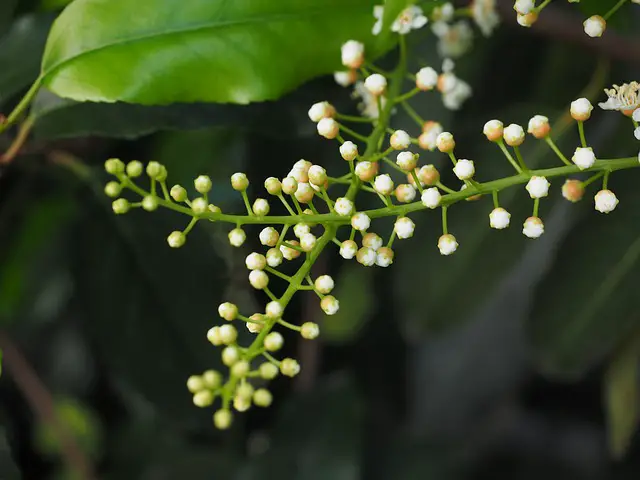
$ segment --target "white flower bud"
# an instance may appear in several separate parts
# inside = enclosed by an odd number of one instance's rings
[[[239,412],[244,412],[248,410],[251,406],[251,401],[252,400],[239,397],[235,397],[233,401],[233,405],[235,410]]]
[[[256,406],[265,408],[270,406],[272,402],[272,394],[268,390],[264,388],[259,388],[261,389],[256,390],[253,397],[253,402]]]
[[[530,217],[525,220],[523,225],[523,229],[522,233],[529,238],[537,238],[541,236],[544,232],[544,225],[541,219],[537,217]]]
[[[339,308],[339,302],[336,298],[331,295],[328,295],[321,299],[320,305],[325,314],[329,315],[333,315],[338,312]]]
[[[437,208],[440,204],[441,199],[441,195],[439,191],[436,187],[432,187],[423,191],[421,198],[422,203],[428,208],[433,209]]]
[[[267,263],[270,267],[275,268],[281,264],[283,260],[283,256],[280,250],[272,248],[267,251],[266,257]]]
[[[284,375],[289,377],[293,377],[297,375],[300,371],[300,366],[298,362],[294,359],[290,358],[286,358],[281,361],[280,366],[280,372]]]
[[[259,370],[260,377],[266,380],[271,380],[275,378],[279,372],[278,367],[271,363],[266,362],[260,365]]]
[[[449,234],[444,234],[439,238],[438,243],[438,248],[441,254],[447,256],[453,254],[457,250],[458,244],[456,239],[453,235]]]
[[[494,142],[499,140],[502,138],[504,130],[504,126],[502,122],[494,119],[486,122],[483,128],[483,132],[487,139]]]
[[[387,86],[387,80],[383,75],[376,73],[370,75],[365,79],[364,84],[365,88],[374,96],[379,96],[384,94]]]
[[[320,332],[318,324],[311,322],[306,322],[302,324],[300,333],[303,338],[310,340],[314,339],[318,337]]]
[[[314,190],[309,183],[300,182],[302,183],[298,183],[298,187],[294,195],[297,200],[301,203],[307,203],[311,202],[315,194]]]
[[[267,200],[262,198],[257,198],[254,202],[252,209],[254,214],[258,216],[264,216],[268,214],[270,210],[269,204]]]
[[[327,275],[322,275],[317,278],[314,283],[314,286],[317,291],[322,294],[327,294],[331,292],[335,286],[334,281],[331,276]]]
[[[573,119],[577,121],[585,121],[590,118],[593,107],[590,101],[586,98],[580,98],[571,102],[570,113]]]
[[[325,102],[319,102],[312,105],[308,112],[309,119],[314,122],[319,122],[323,118],[332,118],[336,112],[334,107],[328,102],[324,101]]]
[[[436,141],[436,146],[438,150],[444,153],[449,153],[453,152],[455,145],[455,141],[453,135],[449,132],[442,132],[437,136]]]
[[[223,344],[227,345],[231,344],[235,342],[237,338],[237,330],[233,325],[229,324],[225,324],[220,326],[218,331],[220,340]]]
[[[469,180],[474,176],[475,172],[474,162],[470,160],[464,159],[459,159],[453,169],[454,174],[461,180]]]
[[[310,252],[315,247],[317,240],[316,236],[311,233],[306,233],[308,234],[303,235],[300,240],[300,245],[302,249],[306,252]]]
[[[219,325],[214,327],[210,328],[207,333],[207,338],[210,343],[215,346],[223,345],[222,344],[222,340],[220,336],[220,329]]]
[[[264,271],[260,270],[252,270],[249,275],[249,281],[252,287],[259,290],[266,288],[269,282],[269,277]]]
[[[344,216],[348,216],[352,214],[354,206],[352,201],[345,197],[340,197],[335,201],[334,208],[335,212],[339,215]]]
[[[395,191],[395,195],[398,201],[403,203],[407,203],[412,202],[415,198],[416,194],[416,190],[412,185],[408,184],[401,184],[396,187]]]
[[[419,70],[416,75],[416,86],[421,90],[426,91],[431,90],[437,85],[438,77],[438,73],[431,67],[424,67]]]
[[[265,319],[263,315],[259,314],[254,314],[248,318],[252,321],[245,322],[249,332],[255,334],[261,332],[264,326]]]
[[[264,345],[265,349],[271,352],[277,351],[281,349],[284,343],[284,339],[282,335],[278,332],[270,332],[264,339]]]
[[[265,180],[264,184],[265,188],[269,194],[274,195],[278,195],[280,194],[282,190],[282,186],[281,181],[274,177],[270,177]]]
[[[237,377],[241,378],[245,377],[250,370],[250,364],[246,361],[242,360],[237,362],[231,367],[230,371],[231,375]]]
[[[292,260],[297,258],[300,256],[300,252],[297,250],[293,248],[291,248],[285,245],[281,245],[280,250],[284,258],[288,260]],[[295,240],[290,240],[292,241],[288,241],[289,244],[299,246],[299,242]]]
[[[263,270],[266,266],[266,258],[261,254],[254,252],[246,257],[245,261],[246,267],[250,270]]]
[[[326,170],[322,167],[318,165],[312,165],[308,172],[309,181],[313,184],[319,186],[324,186],[327,179],[327,175]]]
[[[246,235],[244,231],[240,228],[235,228],[229,232],[228,237],[230,244],[235,247],[239,247],[243,244],[246,239]]]
[[[499,207],[491,211],[489,215],[490,222],[490,226],[495,229],[504,229],[508,227],[510,223],[511,214],[503,208]]]
[[[530,119],[528,123],[528,127],[527,131],[531,134],[538,139],[542,139],[548,136],[551,130],[548,117],[540,115],[536,115]]]
[[[610,190],[601,190],[594,196],[595,204],[595,209],[602,213],[609,213],[614,210],[619,202],[615,194]]]
[[[532,176],[525,187],[529,194],[532,199],[546,197],[548,194],[550,184],[547,179],[543,176]]]
[[[411,138],[407,132],[403,130],[397,130],[390,136],[390,144],[393,149],[398,150],[408,149],[411,144]]]
[[[513,7],[516,12],[522,15],[525,15],[533,11],[535,7],[535,0],[516,0]]]
[[[350,40],[342,45],[341,50],[341,56],[342,64],[347,67],[351,69],[358,69],[363,65],[364,61],[364,44],[360,42],[354,40]]]
[[[184,202],[187,198],[187,192],[185,188],[179,185],[175,185],[171,188],[170,192],[170,196],[177,202]]]
[[[223,364],[229,367],[236,363],[240,358],[240,353],[237,347],[233,346],[228,346],[222,350],[221,356]]]
[[[340,146],[339,150],[342,158],[347,161],[353,161],[357,157],[358,153],[358,148],[356,144],[351,141],[346,141]]]
[[[238,308],[234,303],[226,302],[219,305],[218,309],[218,313],[220,317],[228,321],[232,321],[237,318],[238,312]]]
[[[593,15],[585,20],[583,23],[584,30],[587,35],[592,38],[597,37],[601,37],[604,32],[606,28],[606,20],[602,16],[598,15]]]
[[[394,253],[392,249],[387,247],[382,247],[377,250],[376,255],[376,265],[382,267],[387,267],[393,263]]]
[[[265,246],[273,247],[277,244],[279,237],[279,233],[272,227],[266,227],[260,232],[259,237],[260,243]]]
[[[206,212],[208,208],[208,203],[204,198],[200,197],[194,199],[191,203],[191,207],[192,211],[196,214],[202,214]],[[144,197],[147,198],[149,197]]]
[[[357,244],[352,240],[347,240],[342,242],[339,253],[342,258],[349,260],[353,258],[356,254],[358,250]]]
[[[409,238],[413,235],[415,227],[414,222],[410,218],[406,217],[400,217],[395,221],[394,225],[394,229],[396,236],[400,239],[405,239]]]
[[[394,184],[392,178],[387,174],[382,174],[384,175],[379,175],[375,178],[374,183],[374,189],[379,193],[383,195],[388,195],[392,193],[394,189]]]
[[[298,183],[296,179],[290,176],[288,176],[282,180],[282,189],[284,193],[290,195],[295,194],[295,191],[296,193],[298,187]]]
[[[378,167],[377,163],[373,162],[366,161],[362,161],[357,164],[355,168],[355,173],[361,181],[365,182],[369,182],[374,178],[378,171]]]
[[[366,231],[370,226],[371,221],[369,217],[366,213],[360,212],[351,217],[351,225],[355,230],[362,231]]]
[[[317,130],[320,135],[328,139],[332,139],[336,138],[339,132],[339,126],[337,122],[332,118],[322,118],[317,125]]]
[[[143,166],[142,163],[136,160],[132,160],[134,161],[129,162],[126,167],[126,172],[129,177],[134,178],[138,177],[142,174],[143,170]]]
[[[248,177],[243,173],[238,173],[232,174],[231,179],[231,183],[234,190],[238,191],[242,191],[246,190],[249,184]]]
[[[363,236],[362,245],[376,251],[381,248],[383,244],[383,240],[377,233],[369,232]]]
[[[640,122],[640,107],[639,107],[635,109],[632,114],[632,119],[637,122]]]
[[[296,237],[300,239],[301,238],[305,235],[310,233],[310,227],[308,224],[304,223],[299,223],[294,226],[293,230]]]
[[[415,169],[417,164],[418,155],[415,154],[409,151],[404,151],[397,154],[396,163],[400,168],[406,172],[409,172]]]
[[[206,370],[202,375],[202,379],[206,387],[206,388],[213,389],[218,388],[222,383],[222,375],[218,372],[214,370]]]
[[[199,175],[194,181],[195,190],[202,194],[208,193],[212,187],[212,182],[209,176],[203,175]]]
[[[353,69],[348,71],[340,71],[334,73],[334,79],[337,84],[343,87],[347,87],[351,85],[356,82],[357,78],[357,73]]]
[[[513,147],[521,145],[524,141],[525,137],[525,133],[523,129],[520,125],[515,124],[511,124],[503,130],[503,136],[505,141],[508,145]]]
[[[590,147],[577,147],[572,158],[573,163],[577,165],[581,171],[590,168],[595,164],[596,158],[592,148]]]
[[[364,246],[358,250],[356,256],[356,260],[361,264],[365,266],[374,266],[376,259],[376,251],[368,247]]]

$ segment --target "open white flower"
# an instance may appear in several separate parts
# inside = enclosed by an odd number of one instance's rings
[[[471,5],[471,14],[473,19],[480,29],[484,36],[489,36],[498,25],[500,22],[500,18],[496,10],[496,0],[474,0]]]
[[[354,90],[352,96],[354,98],[360,98],[361,102],[357,105],[364,116],[375,119],[379,117],[378,101],[377,98],[379,98],[381,107],[384,107],[386,100],[385,96],[376,97],[370,93],[362,81],[357,81],[354,86]]]
[[[437,46],[437,50],[441,57],[450,58],[458,58],[465,54],[472,46],[473,42],[473,31],[467,22],[463,21],[459,21],[452,25],[444,23],[440,23],[437,28],[433,28],[434,32],[439,39]]]
[[[456,81],[453,87],[444,92],[442,96],[443,103],[446,108],[450,110],[459,110],[464,102],[470,98],[472,94],[472,90],[469,84],[456,76]]]
[[[373,26],[372,31],[372,35],[377,35],[381,32],[383,23],[384,9],[384,5],[377,5],[373,7],[373,15],[376,20]]]
[[[613,88],[604,90],[608,97],[607,101],[598,104],[602,109],[609,110],[632,110],[640,107],[640,83],[635,81],[621,85],[613,85]]]
[[[391,29],[392,31],[403,35],[407,34],[412,30],[420,29],[427,24],[428,20],[419,6],[411,5],[404,9],[392,24]]]

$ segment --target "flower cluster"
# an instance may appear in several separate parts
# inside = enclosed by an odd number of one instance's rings
[[[513,7],[517,14],[517,20],[519,24],[526,27],[530,27],[537,21],[539,13],[550,3],[550,0],[543,0],[537,6],[535,0],[515,0]],[[622,7],[627,0],[622,0],[613,6],[609,11],[602,15],[593,15],[583,21],[583,27],[584,31],[588,36],[593,38],[600,37],[604,34],[607,26],[607,20]],[[579,3],[581,0],[568,0],[569,3]],[[640,4],[640,0],[631,0],[631,3]]]
[[[499,192],[508,187],[522,186],[533,201],[532,215],[522,221],[522,233],[530,239],[542,236],[545,226],[539,214],[540,200],[550,195],[551,178],[591,171],[591,177],[566,179],[561,194],[572,203],[582,199],[588,186],[601,179],[602,187],[594,196],[595,210],[607,214],[615,209],[619,200],[607,186],[611,172],[640,165],[640,156],[609,160],[598,159],[586,140],[584,123],[590,118],[594,106],[584,97],[571,102],[570,112],[577,125],[581,140],[569,160],[555,144],[549,119],[539,114],[532,117],[526,127],[493,119],[485,123],[483,133],[515,170],[512,176],[484,182],[477,178],[486,160],[457,158],[455,136],[435,120],[425,120],[409,105],[412,97],[437,89],[445,95],[460,87],[447,64],[441,74],[426,66],[411,76],[407,73],[404,34],[428,22],[416,6],[404,11],[391,28],[399,34],[400,52],[398,64],[390,74],[367,64],[365,45],[353,39],[343,44],[340,57],[349,75],[362,76],[361,89],[375,107],[375,115],[365,109],[361,118],[342,114],[328,100],[312,104],[307,114],[321,137],[336,143],[336,152],[344,161],[344,173],[328,172],[324,167],[305,159],[297,160],[284,178],[270,177],[257,189],[242,171],[234,174],[229,180],[244,202],[246,214],[227,214],[208,200],[213,181],[202,174],[193,181],[193,195],[182,185],[167,186],[168,170],[156,161],[146,164],[109,159],[104,169],[116,178],[105,186],[105,194],[114,198],[113,211],[123,215],[136,207],[151,212],[162,206],[191,218],[186,228],[169,233],[167,242],[172,249],[184,246],[190,232],[200,220],[229,224],[228,242],[238,249],[247,243],[247,226],[260,226],[257,241],[261,247],[245,256],[248,282],[266,302],[259,312],[244,312],[244,306],[225,301],[218,308],[219,321],[205,333],[210,344],[221,347],[221,361],[228,369],[227,376],[211,369],[186,381],[196,406],[209,407],[219,398],[221,403],[212,417],[216,428],[229,428],[233,419],[232,409],[242,413],[253,406],[266,407],[273,401],[267,383],[278,375],[293,377],[302,369],[295,358],[278,358],[286,337],[278,330],[288,329],[309,340],[319,337],[320,327],[315,323],[296,318],[288,307],[293,295],[304,291],[318,297],[318,308],[329,316],[339,312],[340,302],[332,294],[336,283],[328,274],[311,278],[311,267],[324,250],[334,245],[342,258],[356,261],[366,267],[389,267],[394,261],[394,242],[412,238],[420,210],[441,210],[442,233],[435,243],[443,256],[453,255],[459,247],[458,239],[448,231],[447,216],[450,209],[464,200],[490,198],[493,206],[487,209],[490,227],[501,231],[511,225],[511,215],[499,202]],[[602,108],[615,108],[629,113],[639,138],[638,83],[631,83],[605,91],[609,98]],[[562,165],[539,171],[529,169],[520,149],[528,135],[547,144]],[[393,112],[401,108],[416,122],[416,132],[393,128]],[[419,149],[441,152],[447,162],[439,167],[421,162]],[[250,346],[239,345],[238,328],[245,328],[254,336]],[[494,2],[475,1],[473,9],[486,17]],[[375,226],[376,220],[387,217],[395,219],[390,232]],[[450,160],[451,175],[459,185],[446,186],[442,178]],[[449,18],[446,5],[434,11],[442,22]],[[251,200],[248,192],[264,188],[264,194]],[[286,263],[296,266],[293,276],[282,271]],[[379,203],[379,209],[360,208],[372,200]],[[122,193],[132,192],[141,198],[132,202]],[[146,173],[148,190],[138,183]]]

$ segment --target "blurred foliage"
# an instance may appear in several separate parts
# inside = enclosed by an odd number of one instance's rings
[[[261,63],[267,85],[252,85],[252,92],[288,93],[276,101],[247,105],[187,104],[146,107],[124,103],[102,104],[75,103],[42,90],[36,99],[34,136],[22,155],[0,169],[0,325],[32,365],[56,401],[56,408],[102,479],[118,479],[353,480],[357,479],[526,480],[552,475],[574,480],[632,480],[640,467],[640,441],[635,430],[638,420],[638,304],[635,292],[640,252],[636,173],[614,174],[610,181],[621,202],[612,215],[593,215],[590,199],[572,206],[560,198],[561,181],[552,183],[552,197],[541,205],[548,232],[535,243],[523,237],[515,219],[528,215],[532,201],[519,189],[502,192],[499,201],[513,213],[514,225],[504,232],[488,229],[489,199],[457,205],[450,210],[450,227],[462,245],[454,257],[442,258],[435,247],[441,220],[436,212],[420,212],[415,238],[399,243],[391,269],[368,269],[340,260],[330,247],[320,267],[336,279],[336,295],[342,302],[339,314],[322,320],[323,335],[318,342],[286,341],[286,348],[315,366],[294,382],[278,378],[273,384],[274,406],[248,412],[225,434],[212,429],[210,411],[194,408],[184,384],[188,375],[219,366],[219,354],[205,339],[206,330],[217,321],[216,306],[227,298],[251,308],[264,300],[246,285],[245,255],[257,245],[254,234],[241,250],[229,248],[223,226],[198,224],[186,248],[170,252],[164,238],[184,220],[166,212],[114,217],[102,192],[104,159],[111,156],[165,162],[172,182],[187,184],[198,174],[210,174],[215,182],[211,200],[227,211],[243,207],[226,180],[235,171],[246,170],[252,179],[284,175],[298,158],[307,158],[336,171],[345,168],[332,143],[319,139],[306,115],[310,104],[327,98],[344,113],[356,113],[353,99],[328,76],[301,83],[336,67],[338,37],[371,29],[370,0],[355,1],[359,15],[340,17],[330,35],[323,30],[335,15],[311,24],[308,37],[292,33],[286,45],[308,55],[288,58],[265,43]],[[437,120],[456,134],[461,156],[475,159],[482,180],[509,174],[509,167],[480,131],[490,117],[523,124],[535,113],[551,117],[559,146],[570,152],[578,142],[574,127],[560,120],[570,101],[586,92],[597,97],[602,87],[638,76],[638,64],[614,64],[604,73],[589,46],[578,46],[556,31],[543,37],[516,26],[511,14],[492,38],[477,36],[472,53],[457,61],[456,72],[471,83],[475,94],[460,112],[446,111],[437,96],[420,96],[415,108],[428,120]],[[72,475],[57,453],[59,439],[29,408],[6,364],[0,382],[0,479],[54,479]],[[4,0],[0,2],[0,97],[3,112],[9,112],[36,77],[54,12],[69,2]],[[600,158],[637,152],[637,142],[614,116],[595,111],[586,132]],[[409,37],[412,71],[425,63],[441,65],[426,28]],[[527,139],[522,152],[531,166],[550,166],[554,160],[545,147]],[[316,301],[301,295],[291,306],[301,318],[317,315]],[[437,153],[423,152],[422,159],[443,168],[450,161]],[[638,24],[637,7],[614,25]],[[393,128],[415,129],[400,111]],[[214,95],[228,95],[211,82],[199,87]],[[604,2],[582,0],[581,8],[602,10]],[[229,51],[218,59],[229,75]],[[14,131],[0,138],[5,150]],[[407,1],[387,2],[399,11]],[[322,63],[311,64],[321,50]],[[445,185],[452,174],[443,170]]]

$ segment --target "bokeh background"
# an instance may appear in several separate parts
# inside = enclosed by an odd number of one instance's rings
[[[172,183],[188,184],[200,173],[214,178],[212,201],[227,211],[242,211],[241,200],[227,181],[232,173],[245,170],[253,182],[252,195],[265,196],[260,183],[268,176],[282,177],[300,157],[324,165],[336,177],[346,171],[335,144],[319,138],[306,113],[311,103],[327,99],[344,112],[357,113],[351,94],[327,77],[313,80],[278,101],[247,106],[187,105],[147,108],[125,105],[78,105],[43,94],[36,103],[39,120],[32,138],[17,158],[0,166],[0,346],[4,351],[0,393],[0,480],[83,478],[82,470],[104,479],[453,480],[530,480],[546,477],[581,480],[632,480],[640,473],[640,440],[633,433],[637,419],[640,306],[636,289],[640,278],[640,175],[634,171],[614,173],[609,184],[621,200],[617,211],[607,216],[594,213],[590,192],[580,204],[571,204],[560,197],[561,180],[552,181],[553,194],[541,204],[547,233],[537,241],[526,240],[517,226],[531,211],[531,201],[520,187],[501,194],[501,203],[513,213],[513,228],[496,233],[488,227],[489,199],[457,205],[450,210],[450,228],[461,244],[452,258],[440,257],[436,245],[441,223],[437,212],[419,212],[415,238],[397,243],[396,259],[391,269],[368,268],[341,259],[330,247],[315,267],[314,275],[330,273],[336,280],[341,309],[335,317],[324,317],[313,294],[298,294],[290,308],[299,321],[319,321],[323,336],[313,343],[286,336],[286,354],[298,357],[303,367],[298,378],[273,381],[274,406],[238,415],[231,431],[218,433],[211,424],[212,410],[194,408],[184,382],[189,375],[220,366],[219,352],[206,341],[206,331],[219,321],[215,310],[221,301],[234,300],[251,312],[266,300],[248,286],[244,258],[257,244],[256,234],[240,250],[228,246],[226,225],[198,225],[184,249],[170,251],[164,238],[185,220],[169,212],[134,212],[116,218],[102,189],[107,177],[101,166],[108,157],[166,163]],[[535,113],[551,117],[557,142],[569,154],[577,144],[577,130],[567,117],[569,101],[584,95],[601,102],[603,87],[640,78],[640,5],[623,9],[600,41],[587,38],[580,23],[590,8],[601,13],[614,1],[583,1],[582,9],[554,1],[531,30],[517,26],[510,1],[498,2],[504,22],[490,39],[476,31],[471,51],[456,62],[457,74],[471,84],[475,94],[458,113],[443,109],[437,94],[420,96],[414,105],[421,115],[455,132],[460,157],[475,159],[481,181],[510,174],[508,163],[482,135],[483,122],[493,118],[524,124]],[[9,112],[37,74],[45,37],[61,1],[0,0],[0,103]],[[600,158],[638,155],[629,120],[618,114],[596,111],[586,127],[588,138]],[[413,68],[426,64],[440,65],[433,36],[425,29],[409,37]],[[530,167],[555,166],[558,162],[544,145],[528,139],[523,152]],[[445,182],[453,180],[446,156],[424,151],[421,158],[442,167]],[[392,125],[415,132],[415,126],[399,112]],[[4,152],[14,131],[0,138]],[[393,65],[393,51],[380,64]],[[390,224],[380,223],[379,232],[389,232]]]

